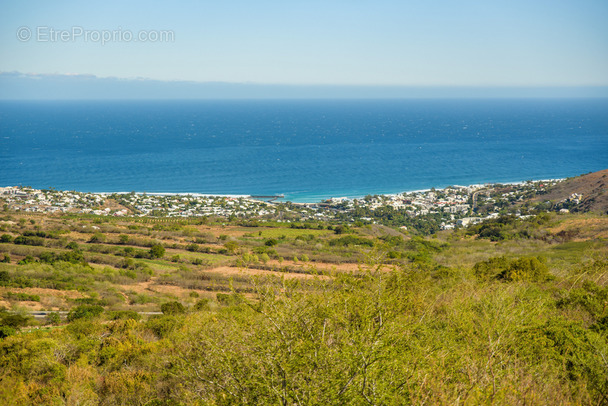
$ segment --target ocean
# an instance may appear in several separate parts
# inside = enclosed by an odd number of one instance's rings
[[[312,202],[331,197],[384,194],[446,186],[561,178],[608,168],[608,99],[549,99],[423,100],[301,100],[177,101],[0,101],[0,187],[17,185],[89,192],[155,192],[254,195],[284,194],[287,201]]]

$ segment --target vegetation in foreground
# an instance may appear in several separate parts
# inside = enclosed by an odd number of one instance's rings
[[[608,219],[603,215],[544,214],[523,220],[506,217],[467,229],[443,232],[422,238],[385,227],[330,224],[270,225],[141,221],[77,216],[29,216],[7,213],[0,224],[0,290],[5,308],[0,314],[0,403],[8,405],[47,404],[159,405],[258,404],[608,404],[608,264],[607,255]],[[42,319],[34,320],[32,311],[47,310]]]

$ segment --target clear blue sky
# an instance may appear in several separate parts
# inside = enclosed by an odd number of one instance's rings
[[[0,4],[0,72],[59,74],[89,74],[105,77],[133,78],[140,77],[162,80],[216,81],[291,84],[322,84],[448,86],[608,86],[608,0],[473,0],[393,1],[381,0],[233,1],[57,1],[3,0]],[[37,27],[48,34],[48,30],[127,30],[136,35],[141,30],[171,30],[174,35],[173,41],[163,42],[112,41],[105,44],[79,39],[64,41],[37,41]],[[19,27],[30,28],[33,37],[24,42],[16,38]]]

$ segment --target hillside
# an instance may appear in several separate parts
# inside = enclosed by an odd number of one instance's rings
[[[0,344],[0,405],[98,404],[102,405],[311,404],[605,404],[608,391],[605,360],[608,356],[608,245],[608,216],[588,213],[543,213],[523,219],[509,216],[464,229],[446,230],[425,238],[385,226],[319,222],[297,223],[255,223],[245,219],[166,219],[6,212],[0,222]]]
[[[564,202],[573,211],[602,213],[604,214],[608,213],[608,169],[591,173],[567,179],[557,184],[548,190],[547,193],[536,197],[532,200],[537,202],[544,201],[551,201],[554,203]],[[583,195],[578,201],[573,201],[572,197],[576,194]]]

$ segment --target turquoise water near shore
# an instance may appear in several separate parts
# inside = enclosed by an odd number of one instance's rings
[[[317,201],[322,198],[387,193],[455,185],[567,177],[608,168],[608,99],[527,99],[523,100],[399,100],[153,101],[62,101],[0,102],[0,186],[17,185],[95,192],[132,191],[219,194],[284,194],[287,199],[298,202]]]

